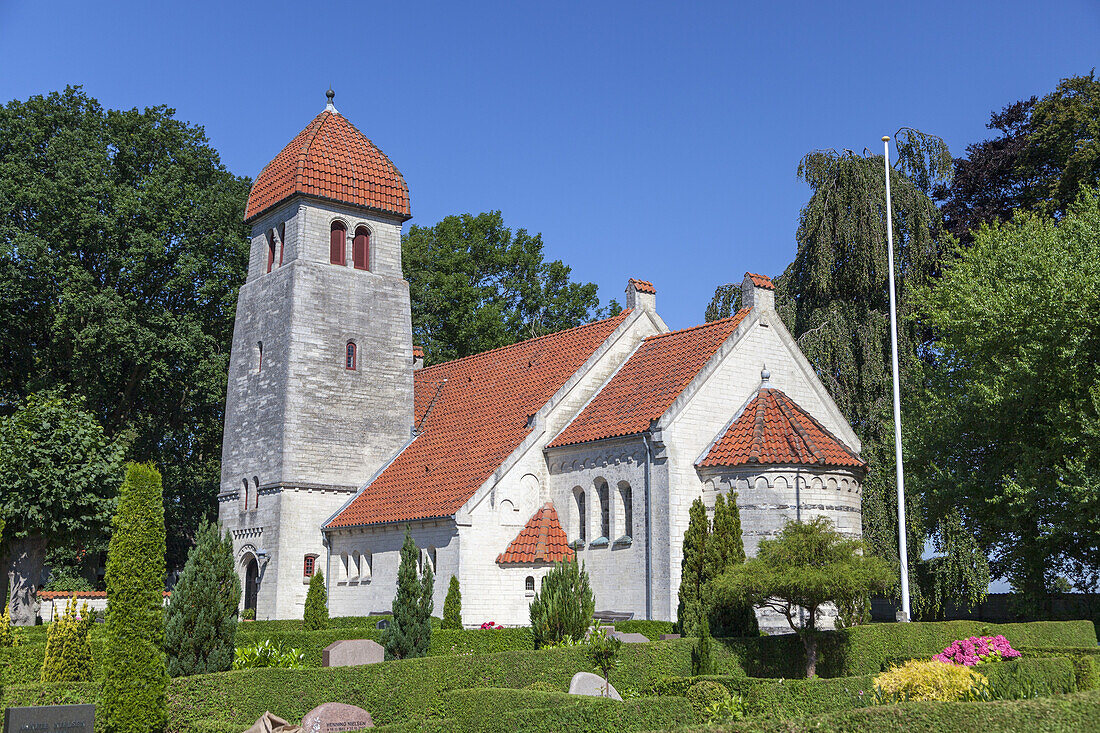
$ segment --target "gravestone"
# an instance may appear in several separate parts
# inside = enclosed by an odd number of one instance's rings
[[[569,694],[599,697],[609,697],[616,700],[622,700],[621,696],[609,682],[605,682],[602,676],[587,672],[577,672],[570,681]]]
[[[680,639],[682,635],[673,633],[667,634],[660,634],[659,639],[662,640],[667,640]]]
[[[6,708],[4,714],[4,730],[13,732],[26,731],[42,732],[63,731],[67,733],[92,733],[94,724],[95,705],[52,705],[50,706],[18,707]]]
[[[372,640],[343,640],[332,643],[322,651],[322,667],[354,666],[372,664],[384,661],[385,651],[383,646]]]
[[[619,639],[622,643],[648,643],[649,639],[645,636],[639,633],[612,632],[608,635]]]
[[[330,702],[318,706],[304,716],[301,723],[302,733],[337,733],[374,727],[373,720],[368,712],[356,706],[340,703]]]

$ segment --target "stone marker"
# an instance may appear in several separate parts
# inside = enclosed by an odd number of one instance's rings
[[[649,639],[645,636],[639,633],[611,632],[610,636],[617,638],[624,643],[648,643]]]
[[[73,733],[92,733],[94,723],[95,705],[52,705],[50,706],[16,707],[6,708],[4,714],[4,730],[16,733],[20,731],[49,731],[62,730]]]
[[[368,712],[356,706],[340,703],[330,702],[318,706],[304,716],[301,725],[303,733],[336,733],[374,727],[373,720]]]
[[[669,633],[671,634],[660,634],[659,639],[662,640],[669,640],[682,638],[680,634]]]
[[[570,681],[569,694],[599,697],[609,697],[616,700],[622,700],[621,696],[610,683],[606,683],[601,676],[586,672],[577,672]]]
[[[372,640],[343,640],[334,642],[325,648],[322,653],[322,667],[330,667],[351,666],[372,664],[384,661],[385,650],[383,646]]]

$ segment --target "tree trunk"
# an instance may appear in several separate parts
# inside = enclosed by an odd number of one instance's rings
[[[806,678],[812,678],[816,675],[817,649],[818,642],[816,632],[812,629],[800,633],[803,642],[806,654]]]
[[[16,626],[30,626],[36,624],[35,595],[41,579],[47,543],[45,537],[41,535],[11,540],[8,558],[8,580],[11,623]]]

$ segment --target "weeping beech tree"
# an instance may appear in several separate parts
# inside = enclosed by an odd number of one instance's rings
[[[862,442],[862,456],[870,465],[863,487],[863,533],[871,554],[897,560],[895,480],[884,163],[881,153],[823,150],[808,153],[799,164],[798,175],[813,191],[799,218],[796,258],[777,280],[777,311]],[[896,154],[890,170],[898,301],[899,353],[903,406],[921,386],[922,347],[930,340],[926,327],[916,318],[916,294],[939,275],[949,237],[930,193],[950,180],[953,159],[941,138],[904,127],[894,135]],[[726,317],[740,308],[740,282],[718,287],[707,311],[708,320]],[[909,545],[914,561],[919,558],[925,535],[914,491],[907,496]]]

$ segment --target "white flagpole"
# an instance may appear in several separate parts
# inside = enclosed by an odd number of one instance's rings
[[[904,490],[904,474],[902,454],[900,396],[897,327],[894,274],[892,209],[890,186],[890,169],[889,136],[883,136],[886,191],[886,224],[888,239],[888,268],[892,358],[893,396],[897,483],[899,546],[901,572],[901,599],[902,607],[897,620],[906,622],[910,621],[910,604]]]

